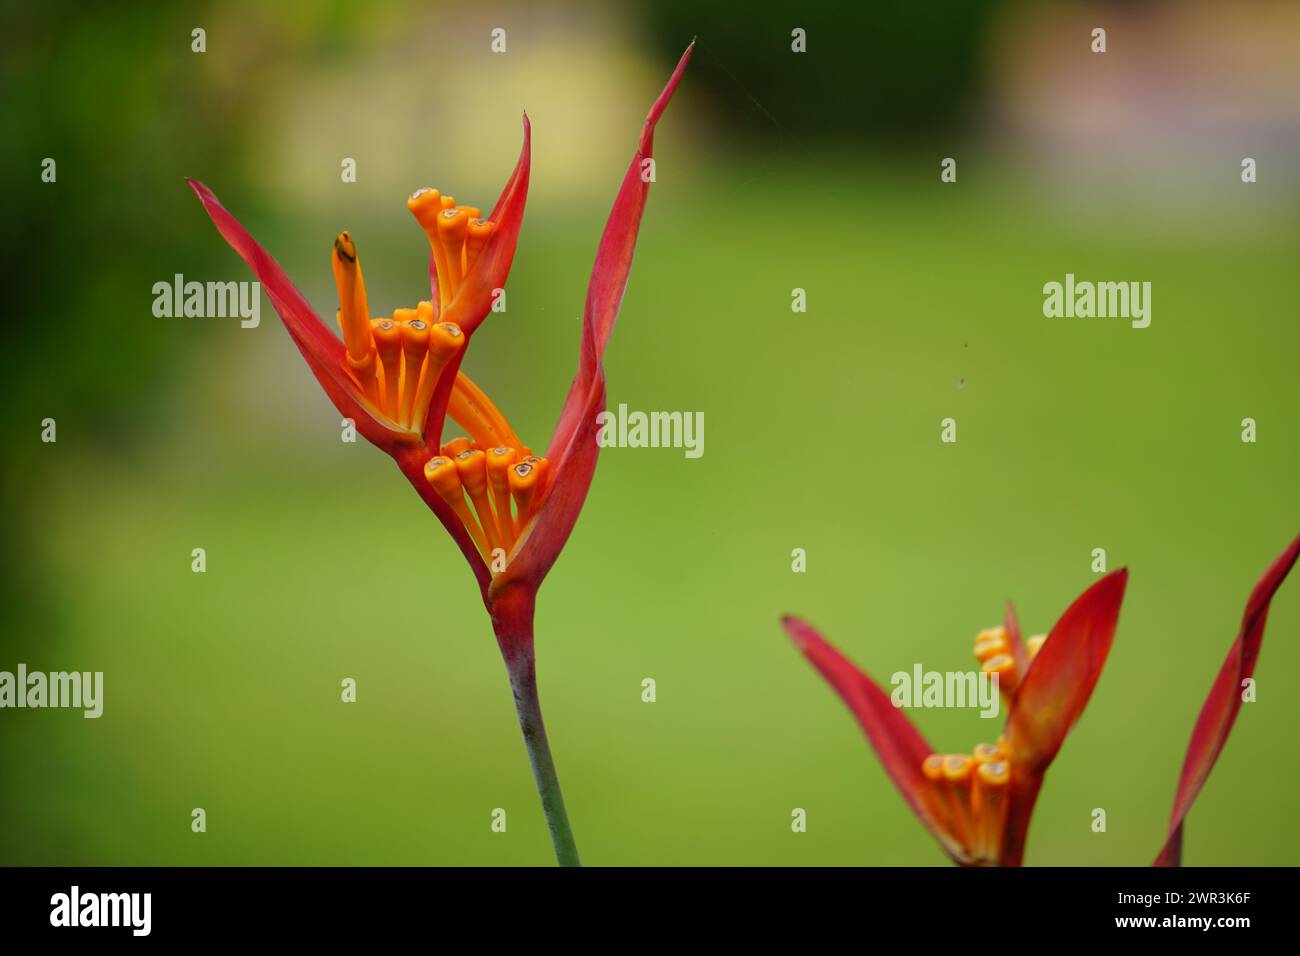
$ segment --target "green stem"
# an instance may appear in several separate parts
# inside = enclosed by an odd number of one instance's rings
[[[520,726],[558,862],[562,866],[580,866],[579,857],[546,733],[538,694],[533,637],[533,598],[520,595],[516,601],[503,602],[507,606],[493,608],[493,624],[508,672]]]

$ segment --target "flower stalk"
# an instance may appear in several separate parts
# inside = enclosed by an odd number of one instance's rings
[[[578,851],[567,813],[541,710],[536,674],[533,627],[535,598],[520,588],[506,600],[497,602],[493,615],[493,625],[509,677],[521,731],[558,862],[562,866],[580,866]]]

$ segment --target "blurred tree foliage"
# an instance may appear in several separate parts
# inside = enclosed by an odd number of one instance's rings
[[[813,0],[798,4],[761,0],[740,5],[711,5],[692,0],[658,0],[643,7],[656,43],[665,56],[678,52],[691,36],[698,36],[698,55],[692,63],[692,89],[707,87],[720,106],[746,100],[746,111],[720,108],[713,113],[742,131],[775,127],[803,139],[867,138],[923,135],[952,123],[967,103],[977,74],[981,34],[995,5],[991,0],[930,0],[924,3],[846,3],[841,0]],[[792,53],[792,30],[804,29],[808,52]]]
[[[55,468],[96,456],[117,459],[130,455],[133,439],[149,433],[142,421],[174,376],[184,374],[184,352],[202,347],[211,330],[200,322],[182,327],[152,316],[152,285],[179,272],[196,274],[230,266],[182,179],[186,174],[217,180],[235,168],[248,135],[245,125],[262,85],[300,56],[339,52],[365,5],[338,3],[161,5],[154,3],[6,4],[0,16],[0,103],[6,126],[2,157],[8,226],[0,235],[6,274],[7,321],[0,325],[0,422],[5,442],[0,473],[0,503],[5,525],[0,552],[0,617],[12,635],[20,619],[40,610],[40,574],[31,546],[43,520],[27,503]],[[192,30],[205,26],[207,48],[221,44],[222,57],[193,51]],[[41,421],[57,420],[58,445],[41,444]],[[41,181],[44,159],[56,160],[56,182]]]

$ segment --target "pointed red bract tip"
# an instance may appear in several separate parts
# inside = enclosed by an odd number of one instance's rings
[[[948,840],[925,810],[924,797],[926,782],[922,769],[923,761],[935,751],[911,722],[880,687],[809,624],[796,616],[786,615],[781,618],[782,624],[793,643],[838,694],[854,715],[899,793],[921,822],[948,853]]]
[[[186,182],[198,197],[219,233],[253,271],[291,337],[329,398],[342,415],[353,420],[359,432],[373,444],[395,457],[416,440],[411,433],[396,429],[378,418],[360,399],[356,385],[343,370],[345,351],[342,341],[327,328],[277,262],[222,204],[211,190],[198,180],[186,177]]]
[[[1086,706],[1109,653],[1127,583],[1127,569],[1119,569],[1093,584],[1066,609],[1031,662],[1013,698],[1005,733],[1011,756],[1012,777],[1000,857],[1005,866],[1021,866],[1030,822],[1044,774]],[[1008,630],[1015,624],[1014,611],[1008,606]]]
[[[1241,684],[1252,676],[1261,646],[1271,600],[1300,555],[1300,535],[1274,561],[1257,582],[1247,601],[1240,629],[1210,690],[1196,721],[1180,775],[1165,844],[1153,865],[1158,866],[1180,866],[1184,820],[1212,770],[1230,734],[1242,705]]]
[[[641,163],[651,156],[654,129],[679,82],[691,53],[689,47],[649,112],[635,152],[602,233],[588,287],[577,372],[568,393],[547,452],[552,470],[539,512],[505,572],[494,581],[494,593],[519,585],[536,588],[558,557],[577,520],[594,475],[598,454],[596,417],[605,407],[606,390],[602,359],[626,288],[641,220],[648,196],[649,183],[642,175]]]
[[[1127,582],[1127,569],[1116,570],[1095,583],[1070,605],[1051,631],[1030,665],[1013,699],[1006,733],[1014,764],[1042,773],[1055,757],[1066,736],[1082,714],[1104,666],[1112,642]]]
[[[1023,677],[1027,670],[1029,663],[1029,657],[1022,636],[1017,615],[1012,602],[1008,600],[1005,611],[1004,624],[1008,643],[1011,649],[1012,656],[1016,664],[1017,675]]]

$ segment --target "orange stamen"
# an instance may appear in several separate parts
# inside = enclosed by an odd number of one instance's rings
[[[959,837],[962,845],[968,848],[972,847],[973,829],[973,819],[970,805],[971,785],[974,763],[971,757],[964,755],[947,755],[943,762],[943,789],[947,793],[955,824],[955,835]]]
[[[397,420],[398,412],[399,383],[402,353],[402,333],[399,323],[389,318],[372,319],[371,332],[382,368],[384,383],[382,410],[390,419]]]
[[[467,449],[456,455],[454,459],[461,483],[473,504],[480,524],[486,532],[490,552],[494,552],[503,545],[488,497],[487,457],[483,451],[476,449]]]
[[[403,358],[402,364],[400,422],[405,427],[412,427],[412,417],[422,371],[427,358],[431,324],[423,317],[432,311],[428,303],[421,303],[415,318],[404,321],[401,327],[401,335]]]
[[[511,465],[516,463],[517,451],[513,448],[499,446],[489,450],[487,454],[487,469],[498,526],[504,546],[508,552],[513,548],[515,537],[511,508],[511,499],[508,473]]]
[[[533,465],[524,460],[508,468],[508,480],[511,494],[514,500],[517,513],[514,530],[517,537],[529,520],[531,506],[537,487],[540,471]]]
[[[974,849],[976,857],[981,861],[994,863],[999,859],[1006,812],[1008,787],[1010,774],[1008,763],[1002,759],[980,764],[975,771],[972,792],[972,810],[976,831]]]
[[[448,414],[483,448],[505,446],[520,449],[524,447],[504,416],[483,391],[462,371],[458,371],[448,407]]]
[[[435,263],[435,270],[438,278],[439,308],[443,309],[450,303],[452,291],[445,278],[448,274],[444,248],[439,240],[437,220],[444,207],[443,203],[447,197],[443,197],[438,190],[430,187],[425,187],[411,194],[407,201],[408,208],[417,219],[428,238]]]
[[[1018,673],[1014,659],[1010,654],[1001,653],[989,658],[983,662],[982,669],[985,673],[998,675],[1000,691],[1004,694],[1009,695],[1013,693],[1018,681]]]
[[[430,460],[425,466],[424,472],[426,480],[452,509],[465,527],[485,560],[490,562],[490,555],[484,533],[466,501],[457,467],[452,459],[444,456],[439,456]]]
[[[536,481],[536,485],[530,506],[528,517],[530,520],[536,513],[541,503],[549,475],[549,462],[547,458],[533,455],[529,455],[522,460],[536,468],[538,473]]]
[[[926,806],[936,824],[943,830],[949,841],[960,848],[961,842],[960,837],[957,833],[951,805],[943,779],[943,766],[946,756],[941,754],[932,754],[923,761],[922,772],[930,786],[926,792]]]
[[[372,340],[364,281],[355,245],[349,233],[345,231],[336,238],[332,254],[332,267],[340,302],[337,318],[344,338],[349,365],[358,382],[373,405],[379,406],[379,396],[375,350]]]
[[[465,345],[465,338],[458,325],[448,322],[431,325],[429,337],[429,354],[424,371],[420,379],[412,410],[412,427],[422,431],[433,392],[444,369]]]
[[[463,279],[463,256],[469,218],[465,212],[454,208],[443,209],[437,221],[438,236],[443,248],[448,271],[447,279],[453,298]],[[444,278],[440,275],[439,280],[441,285]]]
[[[495,224],[490,221],[475,217],[469,221],[465,249],[465,271],[467,275],[472,270],[484,247],[495,230]]]

